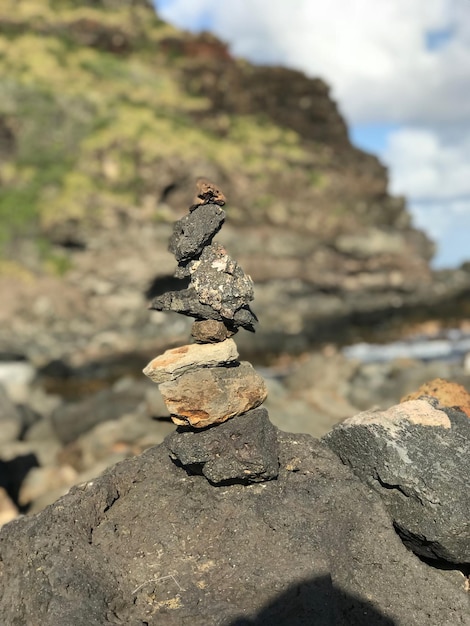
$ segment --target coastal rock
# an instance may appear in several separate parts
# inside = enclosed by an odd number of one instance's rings
[[[193,323],[191,330],[191,335],[197,343],[212,343],[221,342],[235,334],[236,330],[229,329],[224,323],[216,320],[200,320]]]
[[[413,551],[422,556],[458,564],[470,564],[470,492],[468,486],[470,482],[470,421],[464,413],[448,408],[433,405],[424,400],[412,400],[383,411],[367,411],[346,420],[321,439],[365,482],[380,494],[402,539]]]
[[[169,450],[172,458],[190,471],[203,474],[213,485],[229,481],[245,483],[269,480],[277,477],[279,468],[277,430],[269,419],[268,412],[263,408],[257,408],[246,413],[234,420],[230,420],[214,428],[198,431],[175,432],[166,438],[165,443]]]
[[[191,283],[198,295],[200,302],[210,306],[220,313],[224,319],[232,320],[237,311],[247,306],[254,298],[253,282],[250,277],[246,275],[238,263],[231,258],[220,244],[214,243],[204,248],[199,260],[191,263],[190,271],[191,275]]]
[[[226,339],[225,341],[214,344],[196,344],[186,345],[169,350],[152,360],[142,372],[157,384],[174,380],[187,372],[196,370],[200,368],[222,366],[233,363],[238,359],[238,353],[236,345],[233,339]]]
[[[185,426],[189,425],[196,428],[203,428],[212,424],[220,423],[257,407],[264,401],[267,395],[267,388],[263,379],[247,361],[228,368],[220,367],[202,368],[198,370],[184,374],[175,381],[171,381],[160,384],[160,391],[173,420],[176,424]]]
[[[226,323],[230,328],[235,329],[242,327],[250,331],[254,331],[254,326],[257,322],[257,318],[248,306],[243,307],[234,312],[230,320],[223,317],[220,312],[209,305],[201,303],[197,293],[193,287],[189,287],[179,291],[171,291],[164,294],[153,299],[150,308],[159,311],[172,311],[201,320],[216,320]]]
[[[405,396],[400,402],[404,402],[417,399],[423,396],[429,396],[437,399],[441,406],[458,409],[470,417],[470,395],[466,389],[460,384],[439,378],[425,383],[416,391]]]
[[[345,342],[396,331],[417,316],[447,316],[446,311],[466,315],[459,303],[468,291],[470,269],[432,272],[428,262],[434,248],[424,234],[413,229],[405,200],[388,194],[387,170],[376,158],[352,147],[345,122],[324,81],[285,68],[255,66],[232,58],[219,40],[166,28],[148,2],[148,15],[135,18],[133,1],[93,3],[93,17],[84,17],[81,3],[54,3],[62,9],[50,13],[48,0],[37,0],[38,14],[48,13],[46,23],[38,24],[35,10],[12,22],[8,2],[0,8],[2,18],[1,45],[10,52],[30,32],[30,53],[58,71],[48,73],[51,100],[44,104],[41,88],[32,88],[31,97],[38,106],[25,107],[22,88],[11,93],[16,126],[6,116],[0,120],[3,144],[5,167],[20,171],[22,151],[15,148],[24,138],[32,154],[50,144],[46,119],[65,119],[57,132],[76,139],[59,141],[66,160],[73,151],[77,172],[84,176],[81,192],[65,167],[54,174],[63,193],[36,224],[49,250],[46,264],[41,250],[32,244],[37,228],[17,230],[4,215],[5,234],[13,233],[16,244],[7,246],[15,264],[1,274],[0,346],[3,352],[15,351],[40,366],[53,359],[149,348],[149,339],[157,352],[181,340],[181,322],[173,316],[157,317],[140,308],[148,283],[164,281],[174,272],[174,257],[166,251],[174,220],[181,218],[181,208],[191,201],[188,183],[203,171],[221,182],[232,204],[222,242],[257,283],[257,302],[264,324],[255,337],[241,336],[239,346],[256,352],[302,351],[326,341]],[[129,41],[148,84],[159,82],[169,89],[152,89],[141,103],[150,124],[146,135],[162,138],[158,143],[139,137],[141,112],[132,108],[122,94],[120,71],[126,74],[128,59],[112,45],[105,52],[100,37],[89,39],[90,29],[107,33],[110,19],[123,23],[114,27],[117,40]],[[106,78],[109,82],[101,107],[84,107],[81,96],[63,105],[63,93],[69,89],[75,56],[92,54],[105,66],[111,57],[121,69]],[[101,91],[103,77],[92,62],[80,65],[80,74],[92,91]],[[105,123],[110,140],[97,145],[82,140],[91,128],[102,128]],[[5,78],[11,85],[24,84],[20,64],[5,64]],[[34,166],[33,180],[49,180],[50,159],[40,159]],[[55,47],[68,40],[78,44],[63,50],[64,66],[56,66]],[[42,215],[44,198],[38,193],[29,210]],[[17,181],[4,179],[5,193],[15,199]],[[43,79],[39,67],[32,68],[31,85],[39,85]],[[129,120],[127,139],[122,134],[122,119]],[[128,156],[127,140],[136,146],[133,156]],[[44,49],[44,31],[54,44]],[[22,128],[32,128],[31,133],[21,139]],[[268,124],[260,133],[259,116]],[[179,95],[169,107],[169,94]],[[158,64],[148,46],[159,56]],[[155,116],[157,109],[169,115]],[[92,210],[98,202],[103,211]]]
[[[234,484],[216,488],[202,476],[188,474],[172,462],[164,444],[112,467],[100,477],[81,484],[41,513],[16,520],[0,530],[0,612],[3,624],[26,624],[87,626],[108,624],[163,626],[251,625],[392,626],[468,626],[468,595],[450,573],[429,567],[403,546],[378,495],[361,483],[330,449],[308,436],[278,432],[280,466],[278,479],[250,485]]]
[[[200,321],[217,321],[223,323],[232,335],[240,325],[248,330],[253,331],[257,319],[248,304],[254,299],[253,281],[227,253],[224,247],[217,243],[211,243],[213,236],[222,226],[226,213],[216,204],[205,203],[207,198],[215,198],[219,202],[225,203],[225,197],[215,185],[204,179],[203,190],[199,179],[197,203],[190,208],[190,213],[176,223],[170,242],[169,249],[179,263],[174,275],[176,279],[183,279],[180,290],[160,292],[151,302],[150,308],[159,311],[173,311],[193,317]]]
[[[207,179],[203,177],[199,177],[196,182],[197,193],[194,199],[193,204],[190,208],[191,213],[201,204],[214,204],[220,206],[224,206],[226,202],[225,196],[219,188]]]
[[[199,206],[190,213],[174,223],[174,229],[169,244],[169,250],[175,257],[178,262],[184,262],[197,257],[210,242],[215,235],[220,230],[225,218],[225,213],[218,205],[212,204],[207,204]]]
[[[62,443],[66,444],[74,441],[77,437],[91,429],[98,424],[110,420],[115,420],[128,413],[132,413],[142,400],[142,389],[138,384],[121,390],[118,388],[104,389],[78,402],[61,405],[53,412],[51,418],[55,432]]]
[[[37,373],[33,365],[26,361],[0,361],[0,385],[6,392],[11,400],[18,404],[23,402],[27,399],[30,385],[34,379]]]
[[[23,427],[23,420],[20,412],[10,399],[4,388],[0,384],[0,444],[15,441],[19,436]]]

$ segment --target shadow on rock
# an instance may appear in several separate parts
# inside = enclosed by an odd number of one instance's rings
[[[228,626],[355,626],[395,626],[396,622],[375,609],[371,603],[356,596],[351,595],[333,586],[330,576],[320,576],[294,584],[268,604],[252,619],[241,617],[230,622]]]

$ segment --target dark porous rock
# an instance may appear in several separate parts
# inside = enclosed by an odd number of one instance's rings
[[[201,303],[197,294],[194,288],[190,286],[186,289],[168,292],[153,299],[150,306],[150,309],[161,311],[172,311],[201,320],[217,320],[226,323],[229,328],[234,329],[241,327],[252,332],[257,321],[257,317],[248,306],[243,307],[236,311],[230,320],[224,318],[221,313],[208,304]]]
[[[228,481],[245,483],[262,481],[277,478],[279,470],[277,428],[270,422],[267,409],[259,408],[250,411],[234,420],[230,420],[218,426],[201,431],[177,431],[168,436],[165,441],[173,459],[192,471],[200,471],[212,484],[220,484]]]
[[[192,206],[189,213],[175,224],[169,247],[178,262],[174,277],[190,279],[187,286],[177,291],[168,291],[154,298],[149,308],[160,311],[172,311],[192,317],[200,321],[216,321],[225,325],[229,333],[233,334],[240,327],[253,332],[258,317],[251,311],[249,304],[254,298],[253,281],[228,254],[224,247],[211,240],[224,223],[225,213],[216,203],[205,203],[208,198],[225,202],[225,198],[218,188],[207,181],[203,181],[204,190],[197,197],[198,203]]]
[[[347,419],[322,438],[367,485],[374,488],[381,496],[404,542],[417,554],[458,564],[470,564],[470,421],[464,413],[419,399],[402,403],[383,412],[369,411]]]
[[[221,314],[223,318],[232,320],[236,312],[250,303],[254,298],[253,282],[250,277],[246,275],[238,263],[231,258],[220,244],[214,243],[204,248],[198,261],[192,262],[190,270],[191,274],[191,283],[196,291],[201,303],[209,305]]]
[[[179,425],[197,428],[204,428],[213,424],[222,423],[231,418],[242,414],[261,405],[267,397],[267,388],[264,379],[257,373],[249,362],[242,362],[230,367],[218,367],[200,368],[195,371],[190,371],[180,376],[174,381],[170,381],[160,384],[159,388],[173,421]]]
[[[220,229],[224,222],[225,217],[225,213],[217,204],[205,204],[197,207],[190,213],[179,220],[174,225],[174,230],[169,243],[169,251],[174,255],[178,262],[184,262],[197,257]]]
[[[236,333],[236,329],[231,329],[224,324],[223,322],[215,320],[200,320],[194,322],[191,329],[191,335],[196,343],[213,343],[222,342],[226,339],[231,337]]]
[[[19,518],[0,530],[0,614],[4,625],[79,626],[142,626],[274,625],[363,626],[469,626],[468,595],[450,573],[429,567],[403,546],[378,495],[363,484],[327,447],[307,435],[295,435],[278,432],[280,469],[277,480],[246,485],[236,484],[213,487],[204,476],[189,474],[171,460],[164,444],[108,469],[103,476],[71,489],[69,493],[37,515]]]

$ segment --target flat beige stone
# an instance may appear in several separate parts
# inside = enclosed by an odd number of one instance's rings
[[[233,339],[227,339],[221,342],[208,344],[191,344],[168,350],[154,359],[147,365],[143,371],[145,375],[158,384],[175,380],[179,377],[188,372],[202,368],[212,368],[236,362],[238,358],[238,354],[237,347]]]
[[[434,427],[439,426],[448,429],[452,428],[449,418],[444,411],[435,408],[428,402],[424,400],[410,400],[394,406],[384,411],[366,411],[352,417],[348,418],[342,422],[343,427],[352,426],[376,424],[382,426],[390,432],[394,432],[400,427],[400,423],[404,421],[414,424],[425,426]]]

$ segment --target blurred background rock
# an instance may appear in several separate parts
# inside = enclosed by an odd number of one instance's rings
[[[404,340],[409,347],[416,332],[450,343],[445,329],[457,329],[459,344],[468,331],[470,266],[434,272],[430,265],[435,246],[423,232],[414,228],[404,198],[389,195],[387,171],[377,158],[352,146],[346,125],[325,82],[282,67],[258,67],[231,56],[226,45],[210,34],[192,35],[163,22],[147,0],[83,2],[60,0],[0,1],[0,253],[0,382],[1,386],[0,507],[6,517],[41,508],[77,482],[89,479],[108,465],[160,442],[172,428],[157,390],[140,372],[154,354],[187,341],[191,320],[146,310],[150,298],[171,288],[175,263],[167,248],[173,222],[184,214],[193,200],[195,179],[202,174],[215,181],[227,196],[227,224],[218,238],[254,280],[256,293],[253,307],[261,321],[255,335],[241,332],[236,337],[242,358],[249,358],[267,379],[270,393],[266,404],[273,421],[284,430],[322,435],[337,422],[371,406],[389,407],[431,377],[451,378],[469,387],[463,353],[453,349],[442,359],[406,354],[390,360],[385,349],[372,359],[342,349],[358,342]]]

